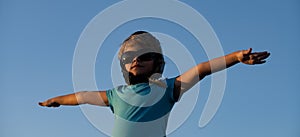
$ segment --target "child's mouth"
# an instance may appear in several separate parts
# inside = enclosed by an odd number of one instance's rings
[[[140,68],[144,66],[139,65],[135,65],[131,67],[131,69],[136,68]]]

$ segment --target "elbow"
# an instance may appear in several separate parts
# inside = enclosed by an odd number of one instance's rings
[[[204,74],[199,74],[199,81],[206,77],[207,76],[211,74],[212,73],[202,73]]]
[[[204,62],[206,63],[202,63],[197,66],[197,68],[199,79],[200,80],[209,75],[211,75],[213,71],[211,67],[210,68],[210,63],[208,62]]]

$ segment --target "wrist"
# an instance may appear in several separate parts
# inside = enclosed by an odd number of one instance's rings
[[[242,62],[243,57],[243,53],[242,52],[244,51],[241,50],[239,51],[234,52],[235,57],[234,55],[234,57],[236,62],[238,63]]]

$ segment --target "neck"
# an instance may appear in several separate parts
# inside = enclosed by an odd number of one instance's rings
[[[141,83],[148,83],[149,81],[149,77],[145,75],[139,75],[135,76],[131,73],[129,73],[129,84],[132,85],[138,84]]]

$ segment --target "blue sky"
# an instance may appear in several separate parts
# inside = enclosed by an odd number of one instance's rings
[[[212,26],[220,41],[225,53],[252,47],[254,51],[268,50],[272,54],[265,65],[250,66],[239,64],[228,70],[225,93],[222,104],[212,121],[204,128],[198,128],[198,122],[210,89],[210,77],[205,78],[200,84],[200,95],[193,111],[184,124],[169,136],[174,137],[180,137],[184,136],[195,137],[201,136],[206,137],[298,137],[300,133],[300,100],[299,85],[300,67],[299,55],[300,33],[300,1],[294,0],[263,0],[241,1],[237,0],[221,1],[212,0],[208,1],[183,1],[202,15]],[[0,137],[34,137],[38,136],[49,137],[78,137],[82,136],[99,137],[106,136],[89,122],[79,107],[43,108],[38,106],[38,102],[54,96],[73,93],[72,70],[73,57],[77,42],[86,25],[99,13],[119,1],[99,1],[93,0],[89,1],[69,0],[60,1],[56,0],[29,0],[25,1],[9,0],[0,0],[0,60],[1,64],[0,71],[0,89],[1,93],[0,100],[1,111],[0,120]],[[125,23],[114,30],[104,42],[98,54],[95,69],[97,85],[99,89],[107,89],[112,87],[110,76],[110,60],[116,52],[120,44],[128,35],[137,30],[145,30],[167,34],[175,38],[183,44],[191,53],[196,62],[199,63],[207,60],[206,54],[200,44],[189,32],[178,25],[165,20],[150,18],[142,18]],[[172,62],[167,62],[165,77],[170,77],[178,75],[177,69],[171,69]],[[96,108],[108,112],[109,108]]]

